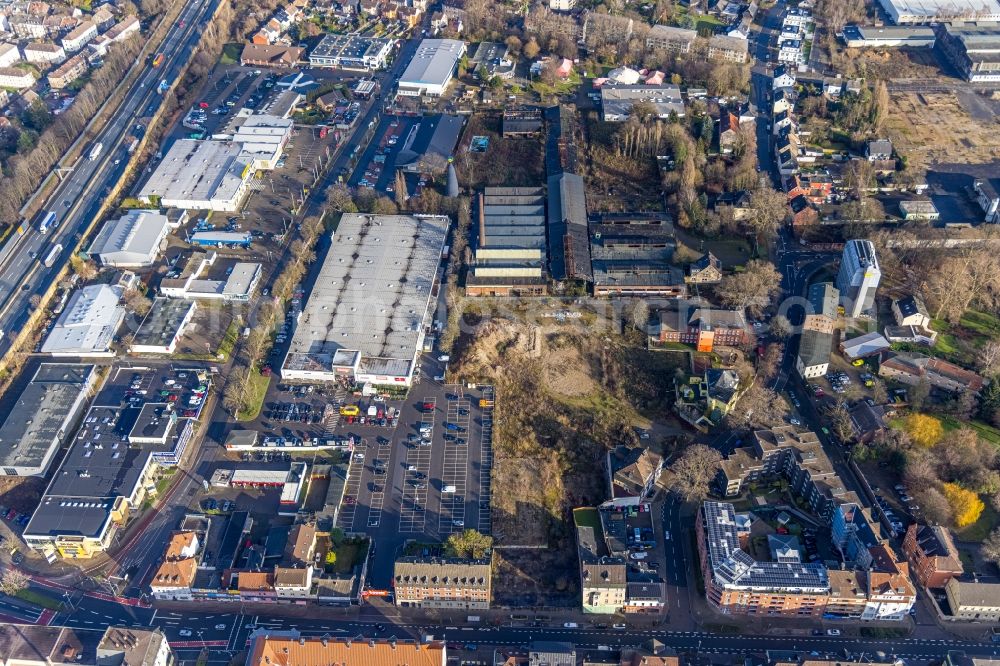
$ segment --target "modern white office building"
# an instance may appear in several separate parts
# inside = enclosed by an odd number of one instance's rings
[[[880,268],[873,243],[867,240],[850,240],[845,245],[836,282],[846,317],[854,318],[873,308],[875,293],[881,277]]]

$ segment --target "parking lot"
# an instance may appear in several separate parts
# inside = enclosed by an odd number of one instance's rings
[[[437,383],[426,376],[411,391],[408,399],[380,401],[353,398],[330,388],[309,390],[294,386],[279,394],[290,397],[267,407],[261,426],[269,426],[271,431],[293,437],[332,437],[350,439],[355,447],[337,525],[346,532],[369,534],[378,546],[371,585],[387,586],[393,559],[406,541],[441,542],[451,533],[470,528],[490,532],[490,478],[492,459],[492,388],[474,389]],[[357,405],[359,415],[348,417],[340,413],[340,407]],[[306,422],[282,419],[290,410],[307,416]],[[378,405],[385,417],[367,418],[368,406]],[[337,411],[336,423],[324,422],[332,410]],[[426,373],[439,372],[427,362]]]
[[[125,405],[138,408],[147,403],[165,403],[174,404],[179,417],[200,418],[206,396],[211,384],[210,372],[205,367],[183,367],[170,364],[144,366],[126,367],[114,367],[111,376],[96,399],[95,404],[108,406]]]
[[[376,193],[390,196],[394,194],[396,167],[401,154],[408,145],[419,128],[420,118],[400,116],[384,116],[376,130],[375,136],[358,161],[358,165],[348,180],[348,184],[353,187],[366,187],[374,189]],[[419,194],[419,179],[415,177],[413,186],[408,182],[408,194],[412,196]]]

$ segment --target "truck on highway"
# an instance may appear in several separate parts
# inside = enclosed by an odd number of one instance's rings
[[[134,138],[131,142],[127,150],[128,154],[133,154],[137,148],[139,144],[139,138]]]
[[[103,144],[100,142],[96,142],[92,147],[88,156],[89,160],[94,161],[99,157],[103,149]]]
[[[39,232],[43,234],[47,232],[49,228],[56,224],[56,216],[55,212],[49,211],[51,212],[47,212],[39,224]]]
[[[49,252],[44,259],[43,264],[47,267],[52,267],[55,262],[58,258],[62,252],[63,248],[62,244],[56,244]]]
[[[164,56],[162,53],[158,53],[154,58],[152,62],[152,67],[157,67],[163,62]]]
[[[169,82],[164,78],[158,86],[158,93],[162,94],[169,89]]]

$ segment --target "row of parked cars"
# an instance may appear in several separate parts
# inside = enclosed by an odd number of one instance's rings
[[[220,503],[213,498],[209,498],[202,501],[201,505],[203,510],[208,511],[218,510],[224,512],[229,512],[236,509],[236,503],[231,500],[225,500]]]
[[[875,494],[875,500],[890,523],[895,536],[903,532],[905,525],[886,499],[881,494]]]
[[[268,418],[273,421],[285,422],[318,423],[322,421],[322,410],[318,409],[314,410],[312,404],[304,402],[291,402],[289,403],[274,403],[268,414]]]

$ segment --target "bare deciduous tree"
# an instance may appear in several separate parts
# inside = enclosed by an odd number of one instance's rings
[[[744,271],[726,276],[718,286],[716,292],[723,304],[739,311],[746,310],[754,316],[759,316],[762,312],[780,292],[781,275],[770,262],[762,260],[752,260],[747,263]]]
[[[687,448],[684,452],[670,467],[670,488],[686,501],[696,501],[704,498],[708,493],[710,486],[718,471],[722,456],[716,450],[704,445],[697,444]]]

